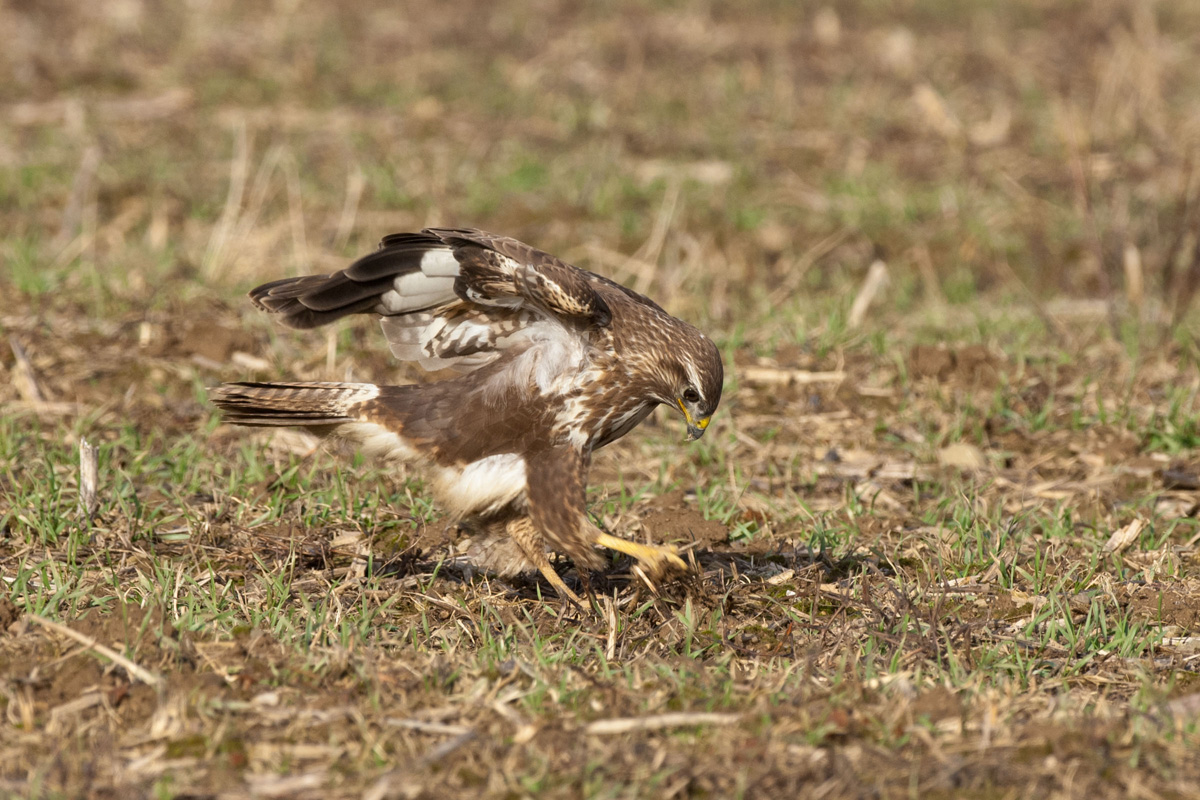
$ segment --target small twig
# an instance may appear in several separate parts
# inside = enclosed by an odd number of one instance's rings
[[[413,787],[413,770],[411,765],[407,767],[392,769],[382,775],[362,796],[363,800],[381,800],[385,797],[409,794],[403,790]],[[422,767],[441,762],[455,751],[475,740],[478,735],[474,730],[470,730],[433,748],[417,762],[417,766]]]
[[[89,523],[95,515],[99,504],[97,495],[98,477],[98,461],[97,448],[81,437],[79,444],[80,462],[80,478],[79,501],[80,511]]]
[[[1146,524],[1144,520],[1135,518],[1128,524],[1114,531],[1110,536],[1103,547],[1103,552],[1107,554],[1114,554],[1121,553],[1136,541]]]
[[[680,195],[680,180],[676,177],[672,177],[668,182],[661,205],[649,237],[632,259],[647,264],[652,267],[656,266],[662,252],[671,225],[674,219]]]
[[[297,271],[302,272],[311,268],[307,240],[299,173],[295,159],[289,151],[281,161],[284,175],[288,205],[288,213],[293,245],[293,262]]]
[[[917,265],[922,281],[927,305],[935,307],[944,307],[947,303],[947,298],[942,290],[928,246],[921,242],[913,250],[914,259]]]
[[[859,327],[863,321],[871,305],[882,290],[889,283],[889,276],[886,264],[881,260],[877,260],[870,265],[867,277],[853,303],[847,318],[847,326],[852,329]]]
[[[104,700],[101,692],[97,690],[86,693],[71,701],[62,704],[50,710],[50,718],[45,730],[49,733],[61,732],[63,728],[63,720],[68,717],[82,712],[94,706],[103,704]]]
[[[812,371],[796,369],[786,369],[771,367],[745,367],[738,370],[739,377],[743,380],[750,383],[788,385],[805,385],[819,383],[836,383],[844,381],[847,376],[845,372],[840,370],[828,371]]]
[[[477,738],[478,734],[472,729],[433,748],[422,758],[422,762],[426,764],[431,764],[440,762],[452,753]]]
[[[333,249],[338,252],[346,245],[353,230],[360,201],[366,185],[365,175],[360,167],[356,165],[354,169],[347,177],[346,193],[333,242]]]
[[[7,338],[15,360],[15,368],[14,383],[23,400],[35,407],[45,402],[46,397],[39,384],[36,373],[24,349],[16,337],[11,335]]]
[[[801,256],[788,266],[779,286],[770,296],[771,305],[777,305],[794,296],[811,267],[818,261],[841,245],[851,235],[851,228],[842,228],[825,237],[811,246]]]
[[[62,251],[71,242],[82,221],[85,206],[92,193],[92,187],[101,159],[101,149],[93,144],[85,149],[74,177],[70,195],[63,213],[59,231],[52,246]]]
[[[249,170],[249,137],[245,118],[238,120],[234,133],[234,152],[231,160],[229,186],[222,213],[211,234],[203,262],[205,272],[210,275],[216,272],[224,249],[237,222],[247,182]]]
[[[68,637],[78,642],[86,648],[95,652],[111,660],[120,666],[132,677],[157,689],[165,688],[165,682],[163,678],[155,673],[142,667],[131,660],[93,638],[87,636],[59,623],[54,622],[36,614],[28,614],[24,617],[47,629]]]
[[[606,655],[606,659],[610,662],[614,661],[616,653],[617,623],[613,597],[605,597],[605,619],[607,624]]]
[[[1131,307],[1136,310],[1140,318],[1144,310],[1145,290],[1145,280],[1140,251],[1136,245],[1131,242],[1124,247],[1122,262],[1124,273],[1126,297]]]
[[[1192,203],[1189,192],[1195,169],[1195,148],[1190,148],[1185,155],[1181,175],[1180,188],[1172,214],[1175,233],[1162,261],[1160,290],[1166,300],[1167,296],[1174,299],[1170,303],[1173,320],[1178,320],[1178,293],[1181,276],[1178,269],[1178,262],[1186,240],[1195,228],[1193,220],[1196,212],[1196,205]],[[1164,336],[1169,333],[1164,330]]]
[[[319,789],[326,781],[326,773],[323,769],[319,771],[296,775],[279,776],[271,775],[246,775],[246,781],[250,788],[252,796],[265,797],[297,797],[303,790],[312,789]]]
[[[384,720],[384,725],[425,733],[439,735],[452,735],[461,736],[474,731],[470,727],[415,719],[398,718],[390,717]]]
[[[1041,301],[1037,295],[1016,272],[1006,258],[998,259],[998,265],[1002,266],[1010,279],[1023,291],[1030,303],[1034,312],[1048,329],[1054,333],[1062,342],[1067,343],[1073,341],[1070,330],[1055,317]]]
[[[1172,318],[1172,327],[1176,327],[1182,320],[1191,303],[1200,284],[1200,237],[1197,237],[1190,262],[1183,272],[1179,276],[1178,287],[1174,293],[1174,304]]]
[[[742,714],[710,712],[677,712],[644,717],[618,718],[591,722],[582,729],[586,735],[614,735],[637,731],[658,730],[670,728],[700,725],[726,725],[735,724],[742,720]]]

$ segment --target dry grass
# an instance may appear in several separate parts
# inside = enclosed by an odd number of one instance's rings
[[[1200,7],[1143,1],[701,5],[474,4],[435,14],[385,3],[121,3],[16,3],[1,7],[0,103],[0,578],[0,792],[39,797],[807,796],[1200,797],[1200,601],[1194,292],[1200,281],[1196,162],[1200,108]],[[576,617],[529,579],[505,582],[474,574],[458,558],[464,541],[425,500],[420,475],[384,471],[294,435],[265,436],[222,426],[206,405],[206,385],[245,377],[417,379],[390,361],[370,324],[295,336],[250,313],[240,294],[257,280],[337,267],[385,233],[430,224],[473,225],[512,234],[633,285],[714,333],[732,366],[724,405],[705,440],[687,447],[668,418],[655,419],[597,459],[591,511],[609,531],[687,547],[695,574],[652,595],[617,561],[594,579],[596,614]],[[80,437],[97,447],[96,479],[79,480]]]

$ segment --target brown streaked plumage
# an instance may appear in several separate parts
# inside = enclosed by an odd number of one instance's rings
[[[448,511],[490,534],[473,552],[483,568],[507,574],[537,567],[564,597],[579,601],[548,563],[547,548],[569,555],[581,568],[600,566],[596,545],[628,552],[655,574],[684,565],[672,549],[636,544],[604,534],[586,519],[586,478],[592,452],[627,433],[662,402],[684,415],[690,440],[702,435],[720,399],[724,372],[717,347],[697,329],[673,317],[643,295],[510,238],[467,229],[428,229],[385,237],[378,250],[337,273],[284,279],[265,284],[249,293],[254,303],[296,329],[315,327],[354,313],[377,314],[394,356],[432,370],[453,369],[462,375],[426,384],[399,386],[338,383],[229,383],[214,390],[213,398],[231,423],[266,426],[294,425],[352,440],[369,453],[424,465],[430,474],[435,495]]]

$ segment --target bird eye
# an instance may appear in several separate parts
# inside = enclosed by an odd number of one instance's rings
[[[698,393],[694,388],[688,387],[683,393],[682,397],[685,402],[690,403],[696,403],[700,398]]]

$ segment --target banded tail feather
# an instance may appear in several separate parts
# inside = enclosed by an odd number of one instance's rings
[[[356,421],[359,417],[353,412],[360,404],[378,397],[380,393],[379,387],[373,384],[325,382],[238,382],[224,384],[214,389],[211,398],[213,403],[224,412],[225,420],[234,424],[252,426],[314,426],[337,425]]]

